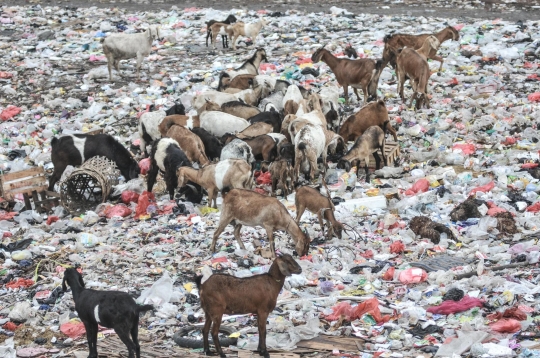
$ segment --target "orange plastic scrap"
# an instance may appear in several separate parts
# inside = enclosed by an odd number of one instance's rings
[[[388,322],[392,316],[388,315],[382,315],[379,308],[379,304],[378,299],[374,297],[360,304],[355,308],[354,313],[354,318],[361,318],[365,314],[370,314],[375,320],[378,324]]]
[[[13,289],[22,287],[26,288],[31,286],[34,285],[34,281],[30,279],[29,279],[20,278],[15,281],[12,281],[6,284],[6,288],[13,288]]]

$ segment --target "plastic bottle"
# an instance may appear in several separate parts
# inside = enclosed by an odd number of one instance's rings
[[[79,236],[79,240],[82,245],[86,247],[93,247],[101,243],[102,239],[92,234],[88,233],[80,233]]]

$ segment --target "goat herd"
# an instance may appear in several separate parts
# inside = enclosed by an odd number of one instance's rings
[[[266,230],[274,261],[268,273],[247,278],[239,278],[217,274],[201,284],[201,277],[196,279],[206,320],[203,331],[205,353],[210,353],[208,337],[211,324],[213,341],[219,354],[225,356],[219,344],[218,335],[222,314],[254,313],[258,315],[259,353],[268,358],[265,341],[267,316],[274,308],[285,277],[302,271],[291,255],[279,255],[276,259],[273,235],[274,230],[284,230],[293,238],[296,253],[301,256],[308,254],[310,238],[298,225],[305,209],[317,215],[323,231],[325,219],[328,225],[328,236],[337,235],[340,239],[343,227],[334,217],[332,200],[311,187],[297,185],[302,172],[308,181],[318,173],[317,159],[321,156],[324,170],[328,153],[338,159],[337,167],[348,170],[364,161],[367,179],[369,156],[373,153],[378,169],[380,165],[379,150],[385,164],[385,133],[389,132],[397,142],[396,132],[389,122],[388,112],[384,102],[376,99],[380,73],[389,62],[397,71],[399,94],[404,101],[403,86],[406,79],[410,80],[416,107],[429,106],[427,83],[431,73],[426,59],[444,60],[436,54],[440,44],[448,39],[459,40],[459,33],[451,26],[437,33],[416,35],[396,34],[386,36],[382,60],[336,58],[323,46],[312,54],[313,63],[323,61],[331,68],[348,101],[348,86],[352,87],[359,100],[358,87],[363,91],[364,107],[341,123],[339,116],[339,91],[337,86],[328,84],[316,93],[274,77],[258,74],[259,65],[266,60],[266,51],[260,47],[240,68],[220,74],[218,90],[210,90],[194,97],[191,105],[198,115],[186,115],[184,106],[178,103],[168,110],[152,108],[141,115],[138,128],[142,155],[148,156],[147,145],[151,143],[150,168],[147,178],[147,190],[152,191],[159,171],[163,173],[171,200],[177,188],[192,202],[200,203],[205,189],[208,196],[208,205],[216,207],[217,194],[221,191],[223,198],[219,225],[213,236],[211,250],[216,251],[216,241],[228,224],[234,224],[234,235],[240,247],[245,248],[240,236],[241,225],[261,226]],[[90,357],[97,357],[96,342],[97,324],[114,328],[129,350],[129,357],[140,356],[137,334],[138,312],[150,309],[146,306],[140,307],[126,294],[85,290],[81,274],[71,269],[66,271],[64,279],[72,288],[77,311],[87,330]],[[50,181],[50,191],[60,178],[67,165],[79,165],[93,156],[104,156],[114,161],[127,181],[139,176],[139,166],[128,150],[109,135],[90,135],[76,134],[53,139],[51,143],[54,172]],[[159,29],[151,28],[142,34],[108,36],[103,45],[110,71],[113,64],[118,71],[119,60],[137,56],[137,75],[144,55],[148,53],[153,39],[159,38]],[[239,35],[254,38],[267,23],[263,18],[256,24],[233,23],[237,20],[232,15],[224,22],[209,22],[207,37],[214,43],[218,34],[222,35],[223,46],[227,48],[227,36],[232,38],[234,48]],[[272,197],[253,192],[253,168],[259,165],[272,176]],[[294,220],[285,207],[274,197],[279,187],[285,196],[294,190],[295,185],[297,216]],[[352,148],[345,153],[348,141],[354,141]],[[121,311],[117,302],[123,302]]]

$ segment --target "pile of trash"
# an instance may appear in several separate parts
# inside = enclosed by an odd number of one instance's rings
[[[298,260],[303,272],[288,278],[268,322],[267,346],[274,350],[331,351],[334,355],[394,357],[419,354],[540,357],[540,334],[536,320],[540,311],[539,279],[540,237],[540,146],[537,128],[540,118],[540,28],[536,22],[352,14],[335,6],[322,13],[248,11],[233,9],[229,12],[194,8],[155,12],[129,12],[119,9],[2,6],[0,56],[0,168],[5,175],[40,166],[51,173],[50,141],[55,135],[101,131],[113,135],[140,158],[137,119],[151,105],[169,107],[179,100],[189,110],[194,96],[217,85],[221,70],[234,67],[250,56],[255,47],[264,47],[269,60],[258,71],[316,90],[336,80],[326,64],[311,62],[311,53],[323,43],[338,57],[351,44],[360,58],[381,58],[386,34],[436,32],[446,23],[460,31],[460,40],[443,42],[438,54],[444,59],[443,71],[438,72],[439,62],[429,61],[433,73],[430,80],[431,108],[415,111],[405,106],[397,95],[395,71],[388,66],[380,76],[378,97],[385,100],[393,127],[398,129],[397,155],[393,165],[377,170],[368,183],[361,172],[337,170],[332,162],[326,176],[336,210],[336,218],[347,227],[342,238],[325,239],[316,215],[305,213],[300,224],[313,240],[308,254]],[[75,350],[86,354],[84,326],[74,313],[72,293],[61,290],[64,269],[73,265],[81,269],[87,288],[126,291],[142,304],[153,304],[157,310],[141,316],[139,333],[144,351],[171,354],[182,352],[174,337],[181,327],[183,340],[200,341],[203,316],[193,276],[224,272],[243,278],[268,271],[271,262],[265,229],[244,227],[241,235],[247,249],[239,249],[229,226],[218,242],[219,251],[212,256],[209,247],[220,216],[219,210],[177,199],[171,201],[162,182],[151,194],[145,191],[144,169],[140,178],[127,182],[121,178],[107,202],[77,216],[58,205],[49,214],[25,209],[24,197],[16,195],[14,201],[1,200],[0,220],[0,356],[70,355]],[[135,61],[123,61],[110,82],[100,40],[113,32],[130,33],[159,23],[163,39],[143,64],[140,83],[135,81]],[[253,43],[248,39],[239,42],[239,50],[205,48],[206,20],[226,18],[230,13],[249,23],[264,15],[270,22]],[[227,352],[258,349],[256,318],[250,315],[233,315],[223,318],[232,342]],[[98,344],[100,353],[113,355],[124,348],[112,330],[101,330]],[[341,93],[339,114],[343,120],[364,104],[353,95],[346,106]],[[276,250],[292,254],[292,247],[286,234],[275,232]],[[295,217],[293,193],[281,200]],[[270,181],[263,177],[257,190],[270,193]],[[309,340],[317,337],[318,345],[310,345]],[[202,352],[195,344],[188,349]]]

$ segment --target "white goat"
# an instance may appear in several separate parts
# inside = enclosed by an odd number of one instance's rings
[[[294,180],[298,181],[300,170],[305,173],[309,172],[309,178],[314,178],[317,168],[317,157],[322,156],[324,166],[326,169],[326,140],[324,131],[320,125],[307,124],[302,127],[294,139],[295,152]]]
[[[324,87],[320,90],[319,95],[322,101],[322,111],[325,116],[327,123],[331,125],[335,130],[339,125],[339,117],[338,113],[339,105],[339,88],[334,85]]]
[[[283,102],[284,94],[280,91],[276,92],[269,96],[265,98],[263,98],[259,104],[259,108],[263,111],[270,111],[272,108],[276,110],[276,112],[281,112],[283,109]]]
[[[251,124],[247,121],[245,119],[228,114],[223,112],[215,111],[208,111],[200,114],[200,127],[211,133],[211,134],[215,136],[220,137],[228,133],[232,133],[241,132]]]
[[[236,50],[236,45],[237,39],[241,36],[250,37],[255,45],[259,33],[263,27],[269,23],[262,17],[258,22],[254,23],[250,23],[246,24],[242,22],[238,22],[234,24],[227,26],[226,29],[227,34],[232,38],[233,49]]]
[[[287,102],[287,101],[291,100],[298,104],[303,100],[303,97],[300,90],[298,86],[294,85],[290,85],[287,89],[285,96],[283,97],[282,104],[283,108]]]
[[[159,126],[160,124],[166,116],[166,112],[162,110],[160,110],[153,112],[146,112],[142,114],[139,120],[138,130],[140,137],[140,146],[141,152],[148,156],[147,148],[147,144],[154,140],[161,138],[161,134],[159,131]]]
[[[112,65],[119,73],[119,64],[120,60],[135,58],[137,58],[137,79],[140,79],[140,69],[143,59],[150,54],[152,43],[155,39],[160,39],[159,28],[152,26],[142,33],[130,34],[114,34],[107,37],[103,42],[103,51],[108,61],[108,69],[110,80],[112,80]]]

